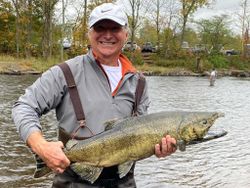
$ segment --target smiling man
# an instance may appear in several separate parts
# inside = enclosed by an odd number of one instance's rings
[[[58,66],[54,66],[44,73],[29,87],[25,90],[25,94],[21,96],[15,104],[12,111],[12,117],[23,140],[46,164],[56,174],[52,186],[54,188],[61,188],[114,187],[136,187],[134,179],[134,164],[125,177],[120,178],[118,174],[118,166],[105,167],[98,179],[93,184],[82,178],[71,169],[69,160],[63,151],[64,144],[70,139],[86,139],[101,132],[105,131],[105,122],[114,119],[120,119],[136,115],[142,115],[146,113],[149,103],[147,82],[143,88],[141,85],[143,78],[136,70],[131,63],[125,56],[121,54],[121,50],[128,37],[128,20],[126,15],[119,6],[109,3],[105,3],[95,8],[90,15],[89,20],[89,30],[88,34],[91,47],[88,54],[75,57]],[[47,141],[43,135],[39,118],[52,109],[56,109],[56,116],[58,121],[59,137],[59,141]],[[161,142],[155,146],[155,155],[158,157],[165,157],[175,152],[175,148],[176,140],[167,135],[163,137]],[[62,133],[67,133],[68,137],[62,136]],[[141,92],[136,92],[139,87]]]

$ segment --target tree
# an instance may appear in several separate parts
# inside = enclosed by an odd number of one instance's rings
[[[131,49],[133,48],[133,44],[135,40],[136,31],[139,25],[139,21],[142,5],[145,4],[143,5],[147,4],[146,0],[128,0],[129,8],[129,13],[130,11],[129,18],[129,23],[130,33]],[[125,2],[124,4],[126,4]]]
[[[43,33],[42,42],[43,56],[46,60],[47,59],[52,56],[52,24],[54,12],[55,6],[58,1],[59,0],[44,0],[43,3],[43,14],[44,18]]]
[[[244,58],[246,54],[244,53],[246,52],[244,48],[245,48],[245,45],[249,42],[249,38],[250,22],[250,14],[249,10],[250,6],[249,4],[249,0],[242,0],[241,3],[242,11],[242,15],[239,15],[239,17],[241,21],[242,25],[241,23],[241,49],[243,53],[242,54]]]
[[[189,16],[193,13],[199,8],[209,4],[214,0],[180,0],[182,9],[181,7],[182,24],[182,29],[180,43],[181,45],[184,40],[185,33],[186,27],[186,25],[188,21]]]
[[[155,33],[155,28],[154,24],[150,23],[149,20],[145,20],[145,22],[144,22],[142,27],[140,28],[139,32],[141,43],[150,42],[151,42],[155,43],[157,40],[157,35]],[[145,32],[146,31],[148,32]]]
[[[228,26],[228,21],[227,23],[228,17],[225,15],[221,15],[223,16],[215,16],[211,19],[204,19],[200,21],[196,22],[197,23],[200,36],[201,39],[204,44],[208,44],[209,45],[213,48],[213,52],[218,53],[220,50],[222,46],[226,45],[228,41],[227,38],[229,38],[231,36],[231,32]]]
[[[16,18],[14,14],[14,9],[11,3],[11,2],[4,0],[0,0],[0,52],[5,53],[13,53],[15,50],[15,43],[16,45],[15,38],[15,22]]]
[[[177,18],[177,5],[176,1],[172,0],[158,0],[156,1],[151,1],[150,4],[149,9],[147,12],[149,13],[148,20],[152,20],[152,21],[155,25],[156,34],[157,40],[156,42],[157,46],[160,46],[161,40],[161,36],[164,28],[171,28],[174,22],[174,18]]]

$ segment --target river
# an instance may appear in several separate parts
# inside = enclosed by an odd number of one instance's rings
[[[149,88],[149,92],[151,100],[150,113],[166,110],[170,111],[174,110],[195,111],[217,111],[225,113],[225,117],[218,119],[214,126],[228,131],[227,135],[219,139],[195,145],[189,146],[185,152],[178,151],[170,156],[159,159],[154,156],[138,162],[135,169],[135,176],[138,188],[229,188],[250,188],[250,135],[250,79],[246,78],[242,79],[229,77],[224,77],[217,79],[214,87],[210,87],[207,78],[191,77],[147,77]],[[11,108],[14,102],[27,86],[31,84],[36,78],[36,76],[16,76],[0,75],[0,183],[0,187],[17,188],[32,187],[36,188],[45,187],[51,187],[52,176],[36,179],[32,178],[35,167],[34,160],[30,152],[21,140],[11,119]],[[49,139],[55,139],[56,133],[56,122],[53,111],[41,118],[41,122],[44,126]]]

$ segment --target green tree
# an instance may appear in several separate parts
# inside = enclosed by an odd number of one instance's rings
[[[15,19],[14,10],[10,2],[5,0],[0,0],[0,53],[14,53],[15,49]]]
[[[197,22],[199,33],[200,36],[203,43],[206,44],[207,44],[212,47],[214,53],[215,52],[216,53],[220,51],[221,47],[226,45],[228,41],[227,39],[232,36],[231,32],[228,26],[228,17],[225,15],[221,15],[223,16],[215,16],[211,19],[204,19],[200,21]]]
[[[180,44],[184,41],[186,27],[188,20],[189,16],[195,12],[198,8],[205,6],[211,3],[214,0],[180,0],[181,6],[182,6],[181,10],[182,24],[182,28]]]
[[[151,42],[155,44],[156,44],[157,40],[157,36],[155,32],[155,28],[154,24],[152,24],[147,20],[146,19],[142,27],[139,32],[140,37],[140,41],[142,41],[139,43]]]

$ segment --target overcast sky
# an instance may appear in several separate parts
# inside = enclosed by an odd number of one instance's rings
[[[214,16],[219,16],[224,14],[229,15],[232,21],[230,22],[232,23],[230,27],[234,33],[240,34],[240,23],[235,21],[238,20],[237,14],[240,14],[242,11],[240,4],[243,1],[241,0],[216,0],[215,3],[208,8],[202,8],[197,11],[193,16],[193,17],[195,20],[204,19],[208,19]]]
[[[210,8],[203,8],[197,11],[195,15],[196,16],[202,18],[206,18],[211,17],[217,15],[226,14],[230,15],[234,15],[238,12],[239,12],[241,7],[240,6],[240,2],[243,0],[216,0],[215,4],[213,6],[212,4]]]

